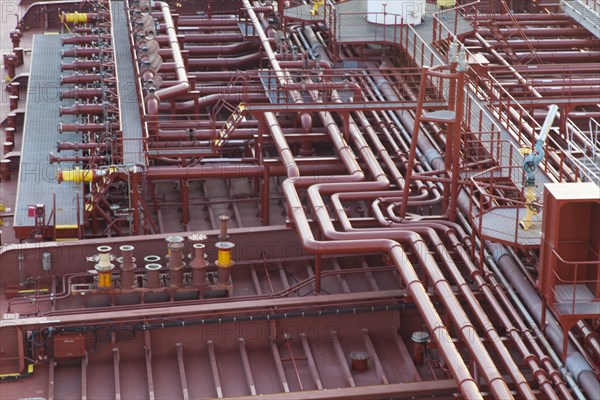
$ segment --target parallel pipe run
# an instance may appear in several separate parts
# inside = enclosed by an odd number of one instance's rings
[[[379,198],[379,193],[350,192],[338,193],[331,196],[333,208],[344,231],[362,233],[383,236],[395,235],[398,230],[404,231],[411,230],[426,235],[434,245],[441,259],[460,288],[468,302],[475,312],[481,326],[486,327],[486,335],[498,353],[524,398],[532,398],[533,394],[529,386],[503,344],[498,338],[497,333],[487,315],[473,295],[457,266],[452,259],[446,248],[432,228],[443,233],[468,269],[469,275],[475,282],[498,317],[500,321],[519,350],[547,397],[553,399],[569,399],[573,397],[557,372],[537,344],[534,337],[530,334],[529,330],[522,326],[518,329],[513,325],[512,320],[520,321],[519,317],[512,311],[510,316],[506,314],[505,309],[514,310],[511,304],[507,300],[502,306],[497,300],[479,270],[473,263],[463,245],[458,239],[457,234],[466,237],[459,225],[447,221],[439,220],[429,222],[397,223],[387,221],[373,203],[373,209],[376,216],[381,225],[387,228],[361,229],[353,228],[342,204],[342,200],[351,201],[367,201]],[[536,355],[531,354],[522,340],[523,336],[536,350]],[[552,380],[551,382],[545,372],[538,363],[537,358],[541,359]],[[492,282],[492,286],[497,293],[503,291],[497,282]],[[560,391],[560,397],[555,393],[551,383],[556,384]],[[493,274],[486,277],[493,279]]]
[[[320,177],[306,178],[299,177],[286,179],[283,184],[283,191],[293,220],[305,250],[317,255],[326,254],[354,254],[380,252],[388,254],[394,263],[410,294],[413,298],[429,330],[438,343],[440,351],[457,384],[462,395],[469,399],[483,399],[477,385],[454,344],[446,339],[450,335],[434,307],[423,285],[399,243],[386,239],[315,241],[313,234],[295,186],[306,186],[318,182]]]
[[[178,84],[167,88],[161,89],[155,92],[154,96],[149,96],[147,100],[147,109],[149,115],[151,111],[155,115],[158,110],[158,106],[161,99],[166,100],[189,92],[190,85],[180,47],[175,26],[168,3],[164,2],[156,2],[156,4],[162,11],[168,36],[169,43],[175,65]]]
[[[349,185],[341,183],[311,185],[307,193],[315,215],[320,226],[321,231],[326,238],[336,240],[352,239],[357,240],[366,240],[378,238],[383,236],[404,243],[410,244],[413,248],[413,253],[419,258],[420,264],[426,271],[432,282],[433,286],[443,302],[446,309],[459,329],[459,333],[479,367],[482,374],[489,383],[492,392],[496,398],[503,399],[512,398],[512,394],[485,348],[474,327],[463,310],[453,293],[452,289],[439,269],[426,244],[420,235],[414,231],[420,231],[429,235],[433,240],[438,250],[443,250],[443,245],[434,230],[425,230],[411,227],[411,231],[383,230],[352,232],[337,232],[333,226],[325,205],[322,200],[322,195],[344,192],[364,185],[360,184]],[[480,307],[473,295],[463,282],[459,289],[470,304],[477,311],[476,315],[487,329],[487,333],[492,342],[498,342],[498,336],[484,312]],[[527,385],[522,385],[525,381],[519,377],[518,368],[512,360],[506,349],[498,346],[497,350],[503,357],[503,362],[509,365],[513,374],[521,383],[520,387],[527,399],[535,397]],[[446,251],[441,258],[449,263],[449,255]],[[455,277],[461,275],[454,266]]]

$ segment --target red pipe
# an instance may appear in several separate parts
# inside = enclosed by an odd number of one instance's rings
[[[72,84],[80,84],[100,82],[100,75],[96,74],[74,74],[76,75],[62,76],[61,79],[61,85]]]
[[[514,28],[504,29],[500,29],[501,34],[505,37],[520,37],[523,32],[528,38],[539,37],[549,37],[553,38],[558,37],[569,37],[588,36],[591,34],[584,28],[581,27],[577,28],[522,28],[522,30]],[[487,28],[478,28],[477,33],[489,37],[494,37],[490,30]]]
[[[250,93],[246,94],[242,93],[231,93],[229,94],[215,94],[202,97],[196,100],[192,100],[184,102],[175,103],[176,112],[181,113],[189,113],[193,112],[197,101],[197,107],[204,108],[214,106],[221,98],[231,103],[252,100],[267,101],[265,95],[260,93]],[[170,104],[164,102],[159,108],[160,112],[170,113],[172,109]],[[150,113],[150,108],[147,115],[156,115]]]
[[[94,68],[100,69],[100,61],[94,60],[76,60],[70,63],[61,63],[61,71],[70,70],[90,70]]]
[[[160,7],[167,27],[168,39],[176,69],[176,73],[179,83],[176,85],[171,87],[158,90],[155,94],[159,99],[165,100],[187,93],[191,87],[187,76],[186,69],[181,53],[181,49],[177,37],[177,32],[170,10],[169,5],[165,2],[156,2],[156,6]]]
[[[240,73],[237,71],[203,71],[199,72],[189,72],[187,76],[192,77],[197,81],[206,81],[213,82],[221,81],[228,82],[235,76]],[[249,71],[244,73],[246,73],[249,79],[257,77],[257,71]]]
[[[587,51],[583,52],[577,51],[556,51],[554,52],[536,52],[537,56],[535,57],[544,62],[575,62],[581,60],[596,60],[600,59],[600,51]],[[531,52],[525,52],[523,53],[516,53],[517,57],[521,60],[529,60],[532,56]]]
[[[62,58],[69,58],[89,57],[100,54],[100,48],[85,48],[76,47],[68,49],[61,49]]]
[[[77,123],[67,123],[59,122],[59,132],[63,133],[68,132],[98,132],[107,131],[109,127],[114,130],[119,130],[119,124],[117,123],[108,124],[98,123],[89,123],[83,124]]]
[[[210,58],[192,59],[188,60],[189,67],[197,69],[202,68],[236,68],[249,65],[250,64],[258,63],[262,57],[260,53],[256,53],[252,54],[248,54],[243,56],[227,58],[220,57],[214,58]],[[171,67],[168,62],[161,67],[161,71],[169,72]]]
[[[552,387],[551,383],[539,365],[535,356],[529,352],[522,339],[522,333],[514,327],[509,316],[505,314],[505,309],[495,298],[479,270],[472,262],[468,254],[456,236],[455,231],[461,232],[463,237],[465,236],[459,225],[447,221],[439,220],[428,222],[404,223],[396,223],[386,220],[376,204],[379,200],[375,200],[372,209],[380,224],[388,228],[420,230],[428,235],[438,251],[443,250],[439,255],[441,260],[446,264],[460,288],[466,288],[466,283],[460,272],[437,235],[432,236],[428,234],[428,230],[432,228],[443,231],[469,270],[469,275],[476,283],[503,324],[527,363],[549,399],[568,399],[572,398],[568,389],[560,378],[560,374],[553,368],[551,363],[547,360],[550,375],[558,374],[558,378],[555,382],[561,391],[561,397],[557,396]],[[530,388],[505,348],[498,347],[499,343],[492,323],[487,318],[485,311],[478,306],[478,302],[469,300],[471,306],[479,309],[476,314],[480,320],[480,324],[487,328],[488,337],[495,347],[519,388],[524,398],[535,398]],[[350,192],[346,193],[337,193],[331,196],[338,220],[346,232],[379,232],[379,235],[386,235],[390,234],[390,229],[357,229],[353,228],[341,202],[342,199],[350,201],[366,201],[380,198],[379,193]],[[538,356],[543,358],[543,352],[539,348]],[[501,290],[499,286],[494,285],[495,290]],[[493,333],[490,337],[491,329]]]
[[[149,180],[162,180],[185,179],[189,180],[210,179],[237,178],[243,178],[262,177],[268,168],[270,176],[286,176],[289,168],[285,165],[277,166],[261,166],[250,164],[231,165],[215,164],[205,164],[205,165],[194,167],[149,167],[146,175]],[[346,172],[345,166],[337,164],[308,163],[310,159],[307,157],[307,163],[298,164],[298,168],[301,173],[308,175],[324,175],[333,177]]]
[[[103,93],[103,88],[77,88],[73,89],[63,90],[60,94],[61,101],[63,99],[88,99],[96,97],[97,98],[101,98]]]
[[[77,45],[84,44],[89,45],[97,43],[100,41],[107,42],[111,43],[111,35],[106,34],[104,35],[77,35],[69,36],[62,38],[62,42],[63,46],[66,45]]]
[[[472,399],[483,399],[476,383],[473,379],[453,342],[447,339],[450,335],[432,303],[427,292],[399,243],[386,239],[316,241],[314,237],[295,186],[296,184],[306,186],[321,181],[323,177],[300,177],[285,180],[282,187],[290,212],[290,216],[294,222],[303,247],[307,251],[316,255],[325,254],[355,254],[381,252],[388,254],[397,268],[398,272],[420,312],[429,330],[438,344],[440,352],[458,385],[458,389],[465,398]],[[355,180],[351,177],[346,176],[331,180],[338,182],[346,181],[348,190],[356,186],[347,179]],[[365,182],[360,185],[368,190],[367,186],[381,186],[381,183]]]
[[[81,143],[61,142],[57,142],[57,149],[59,152],[65,150],[72,150],[76,151],[83,150],[102,150],[108,148],[108,145],[105,143]]]
[[[494,362],[489,355],[475,330],[453,293],[452,289],[439,269],[421,236],[412,231],[402,231],[376,230],[372,232],[338,232],[334,228],[322,198],[323,195],[354,190],[359,186],[364,192],[371,183],[365,183],[350,185],[343,183],[314,184],[308,188],[307,194],[313,209],[314,214],[319,223],[320,229],[324,236],[329,239],[338,241],[351,239],[360,240],[376,239],[384,236],[405,243],[410,243],[413,247],[413,254],[419,258],[420,264],[425,269],[432,280],[432,284],[449,313],[459,328],[458,331],[471,354],[477,362],[483,375],[489,383],[492,392],[497,399],[508,399],[513,397],[506,383],[496,368]],[[467,292],[463,290],[463,294],[469,300],[476,302],[474,298],[467,296]],[[481,310],[480,318],[485,319],[485,313]],[[483,325],[490,330],[491,323]],[[534,398],[533,393],[525,398]],[[438,239],[437,247],[441,243]],[[427,232],[432,235],[432,230]],[[450,256],[446,254],[444,259]]]
[[[75,103],[74,105],[65,107],[66,106],[59,106],[59,113],[62,117],[62,115],[74,115],[85,114],[98,115],[103,114],[106,108],[104,104],[89,104]],[[110,108],[115,106],[109,106]]]
[[[189,15],[179,15],[177,26],[226,26],[230,27],[233,26],[238,27],[238,20],[231,18],[212,18],[208,19],[206,18]]]
[[[225,34],[217,33],[200,34],[190,33],[182,34],[184,43],[221,43],[236,42],[240,42],[244,40],[244,36],[240,33],[223,33]],[[169,43],[169,39],[162,36],[157,36],[156,39],[158,43],[162,45],[166,45]]]
[[[189,45],[185,46],[185,50],[189,53],[190,56],[223,55],[229,55],[253,51],[255,51],[260,47],[260,43],[256,41],[247,41],[226,45],[218,45],[196,46]],[[164,50],[160,50],[159,54],[163,57],[172,55],[166,49]]]

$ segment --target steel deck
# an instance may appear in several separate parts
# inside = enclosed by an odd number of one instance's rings
[[[56,225],[76,225],[78,220],[76,196],[81,189],[80,185],[70,182],[64,182],[59,185],[56,178],[58,169],[58,165],[49,163],[48,153],[54,149],[57,141],[80,142],[80,133],[59,133],[59,122],[73,123],[77,117],[69,115],[59,116],[60,96],[61,60],[62,38],[66,35],[34,35],[31,66],[27,96],[26,115],[23,132],[23,143],[14,223],[15,227],[35,226],[35,220],[27,216],[27,206],[33,204],[45,204],[47,217],[51,214],[53,203],[53,194],[56,194]],[[70,162],[62,162],[59,167],[63,170],[71,170],[75,164]],[[64,100],[61,105],[73,105],[73,100]],[[77,154],[68,150],[64,155],[69,156]]]
[[[144,164],[142,123],[138,101],[130,42],[129,25],[129,19],[125,9],[125,1],[111,1],[111,6],[112,34],[118,84],[120,119],[120,125],[123,137],[123,159],[125,164]]]

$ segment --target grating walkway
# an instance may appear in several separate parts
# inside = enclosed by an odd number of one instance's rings
[[[564,11],[568,15],[578,22],[596,37],[600,39],[600,4],[595,0],[591,1],[573,0],[562,0],[560,4]],[[593,9],[590,5],[595,6]]]
[[[501,165],[521,167],[523,162],[523,156],[514,150],[521,147],[515,138],[498,122],[496,117],[489,111],[483,101],[479,99],[475,93],[468,89],[466,93],[473,105],[470,117],[471,126],[475,127],[481,126],[484,132],[499,131],[501,141]],[[409,45],[405,50],[409,55],[413,57],[419,66],[428,65],[434,66],[446,64],[439,53],[429,45],[433,39],[433,23],[431,18],[427,18],[425,22],[409,30]],[[536,175],[538,197],[541,201],[542,197],[543,185],[551,182],[550,178],[538,168]],[[425,43],[424,50],[421,52],[421,43]],[[480,122],[480,117],[479,110],[482,110]],[[459,33],[462,32],[459,28]]]
[[[123,137],[123,160],[125,164],[145,164],[143,149],[143,134],[136,81],[134,72],[130,41],[129,27],[129,20],[124,1],[111,1],[111,18],[112,22],[111,31],[113,39],[113,46],[115,57],[118,82],[120,125]]]
[[[33,204],[44,204],[46,208],[46,217],[50,215],[53,205],[53,194],[56,194],[56,225],[77,225],[77,208],[76,195],[82,187],[72,182],[64,182],[59,185],[56,178],[58,165],[49,163],[49,153],[55,149],[57,141],[80,142],[78,133],[59,133],[59,122],[75,122],[75,116],[66,115],[61,118],[59,114],[60,98],[60,66],[63,35],[47,34],[49,35],[34,35],[31,68],[28,86],[21,161],[14,222],[15,228],[35,226],[34,218],[27,217],[27,206]],[[71,170],[75,164],[65,162],[60,164],[61,170]],[[62,102],[62,106],[73,104],[70,100]],[[66,157],[76,153],[65,152]]]
[[[481,233],[484,238],[496,242],[503,243],[512,247],[516,243],[523,248],[538,248],[541,244],[541,232],[542,212],[536,215],[532,219],[533,225],[531,229],[526,231],[516,228],[517,222],[523,219],[526,215],[526,210],[524,207],[516,208],[495,208],[486,212],[482,215],[474,218],[474,224],[477,226],[481,225]]]

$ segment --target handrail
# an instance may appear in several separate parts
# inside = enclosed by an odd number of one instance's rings
[[[600,257],[598,260],[584,261],[568,261],[563,258],[557,251],[554,246],[553,246],[545,240],[546,245],[547,245],[562,263],[569,264],[600,264]],[[598,257],[598,253],[586,242],[580,241],[560,241],[559,244],[570,243],[581,243],[586,245],[588,249],[592,251]]]
[[[589,121],[590,135],[592,150],[592,156],[595,158],[597,155],[597,146],[599,145],[598,138],[600,131],[600,123],[591,117]],[[583,136],[585,137],[586,140],[587,136]]]
[[[511,122],[510,117],[508,112],[504,112],[500,106],[501,104],[510,109],[519,116],[520,122],[523,126],[529,126],[532,132],[542,129],[540,125],[531,115],[502,85],[489,71],[487,75],[493,87],[492,89],[482,93],[488,96],[488,106],[497,113],[499,121],[508,129],[523,147],[528,147],[532,145],[531,138],[526,138],[522,135],[522,131],[515,123]],[[590,180],[594,180],[595,174],[589,168],[579,161],[569,153],[568,149],[563,148],[557,141],[552,144],[564,154],[572,165],[577,165],[582,173]],[[543,171],[550,173],[560,181],[563,175],[561,171],[557,171],[549,168],[547,157],[545,161],[541,166]],[[550,150],[547,145],[546,152]],[[505,115],[504,119],[501,115]],[[495,94],[495,96],[489,96]]]
[[[591,170],[586,162],[582,162],[581,160],[586,161],[591,164],[598,164],[596,158],[598,154],[598,136],[600,129],[600,124],[591,118],[589,122],[590,130],[589,138],[571,119],[567,119],[566,128],[567,126],[568,153],[575,151],[582,155],[579,157],[573,157],[574,162],[575,162],[580,170],[583,170],[585,176],[600,183],[600,174],[596,171]],[[591,150],[593,156],[589,156],[586,148],[581,148],[574,140],[574,133],[578,135]],[[595,131],[593,126],[594,122],[597,126]]]
[[[585,303],[596,302],[600,299],[595,293],[591,293],[594,299],[577,300],[577,295],[578,285],[596,284],[597,285],[600,280],[598,279],[583,279],[577,278],[580,265],[586,266],[588,265],[592,265],[600,266],[600,259],[588,261],[566,261],[548,241],[544,240],[545,245],[551,249],[553,256],[566,265],[573,265],[574,269],[572,271],[573,279],[562,278],[558,273],[557,269],[553,269],[552,271],[557,283],[568,285],[572,287],[572,293],[570,301],[564,298],[559,301],[557,299],[556,282],[552,288],[554,304],[571,304],[570,309],[571,314],[575,314],[575,307],[577,303],[581,304]],[[580,241],[564,241],[558,243],[580,243],[585,244],[588,250],[591,250],[598,258],[598,253],[591,248],[588,243]]]
[[[436,31],[437,33],[436,24],[439,24],[448,34],[447,38],[451,41],[455,39],[458,33],[458,16],[460,15],[464,16],[472,14],[466,12],[467,7],[472,7],[474,12],[475,18],[475,27],[477,24],[477,19],[478,5],[481,0],[477,0],[463,5],[459,5],[453,8],[442,10],[433,14],[434,26],[434,35],[433,42],[435,43],[437,38]],[[452,30],[443,22],[441,17],[449,15],[450,13],[454,13],[454,29]],[[441,29],[439,32],[439,41],[443,40],[442,39]]]

